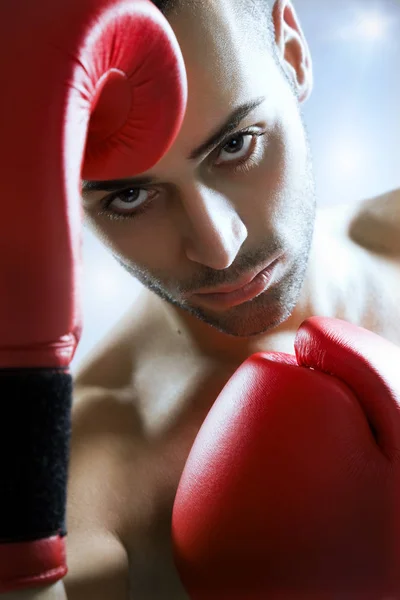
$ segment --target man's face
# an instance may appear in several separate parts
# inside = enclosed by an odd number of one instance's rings
[[[236,13],[230,0],[214,2],[191,2],[170,19],[184,57],[188,79],[188,107],[182,128],[172,147],[157,165],[141,175],[148,183],[121,187],[113,192],[90,192],[84,202],[86,221],[112,252],[120,264],[145,285],[169,303],[184,310],[228,334],[246,337],[262,333],[286,320],[297,302],[306,271],[315,218],[315,199],[309,147],[300,114],[298,99],[271,50]],[[221,305],[195,292],[235,283],[279,254],[279,259],[269,288],[252,300],[236,305]],[[241,114],[234,126],[217,144],[201,151],[204,142],[222,127],[238,109]]]

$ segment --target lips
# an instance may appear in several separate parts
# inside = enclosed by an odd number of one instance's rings
[[[261,266],[241,278],[233,284],[221,286],[216,288],[209,289],[203,288],[197,291],[194,295],[205,295],[210,296],[214,294],[227,294],[241,289],[250,283],[262,272],[267,269],[277,260],[277,256],[274,256],[267,261]]]
[[[246,303],[254,299],[267,291],[274,281],[276,268],[280,263],[279,257],[273,260],[268,262],[255,272],[250,273],[244,278],[233,285],[220,288],[214,288],[213,292],[206,291],[192,295],[192,302],[204,308],[220,311],[229,309]],[[226,291],[215,291],[217,289]]]

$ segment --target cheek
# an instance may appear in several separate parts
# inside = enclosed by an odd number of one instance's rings
[[[174,269],[180,256],[178,239],[165,213],[154,209],[131,221],[112,222],[100,217],[93,219],[87,219],[89,227],[104,245],[113,254],[128,263],[150,274],[154,272],[168,272]]]
[[[272,188],[272,196],[280,210],[296,210],[294,206],[303,201],[305,194],[309,193],[310,158],[306,134],[300,115],[295,107],[285,113],[277,124],[272,137],[273,141],[269,153],[269,163],[268,168],[270,172],[269,177]]]
[[[277,146],[274,181],[276,182],[275,193],[275,199],[274,228],[280,237],[285,240],[285,246],[295,254],[303,251],[305,243],[309,240],[314,222],[315,202],[315,191],[311,165],[311,159],[306,132],[302,122],[301,117],[296,108],[292,113],[288,111],[282,119],[277,129]]]
[[[267,234],[271,236],[285,240],[285,244],[290,244],[290,237],[297,237],[297,229],[302,229],[306,215],[305,206],[311,206],[313,196],[311,192],[309,172],[309,156],[305,132],[300,118],[291,120],[287,119],[276,122],[269,136],[267,150],[262,165],[249,176],[242,190],[238,189],[236,191],[242,219],[255,236],[261,239]]]
[[[240,214],[246,225],[252,224],[252,231],[259,225],[265,228],[266,222],[273,223],[281,211],[290,181],[290,172],[291,168],[286,147],[284,132],[277,124],[268,134],[266,149],[262,163],[245,176],[234,182],[231,191],[232,197],[236,199]]]
[[[308,170],[309,162],[309,150],[306,132],[302,119],[298,103],[293,94],[288,94],[279,121],[279,135],[282,142],[283,151],[284,169],[286,176],[287,183],[294,186],[301,182]]]

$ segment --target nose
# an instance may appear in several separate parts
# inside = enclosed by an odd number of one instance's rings
[[[248,234],[246,227],[230,202],[226,197],[215,190],[203,185],[198,184],[185,192],[186,199],[183,201],[185,218],[182,225],[184,249],[187,257],[193,261],[217,270],[227,269],[235,259]]]

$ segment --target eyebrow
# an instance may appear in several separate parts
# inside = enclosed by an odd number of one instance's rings
[[[265,97],[259,97],[242,104],[235,108],[222,125],[203,143],[192,151],[188,156],[188,160],[196,160],[205,155],[219,145],[229,134],[233,132],[248,115],[265,101]],[[114,180],[82,181],[82,194],[97,191],[108,191],[112,192],[125,187],[134,186],[148,185],[157,181],[157,177],[147,176],[134,177]]]

